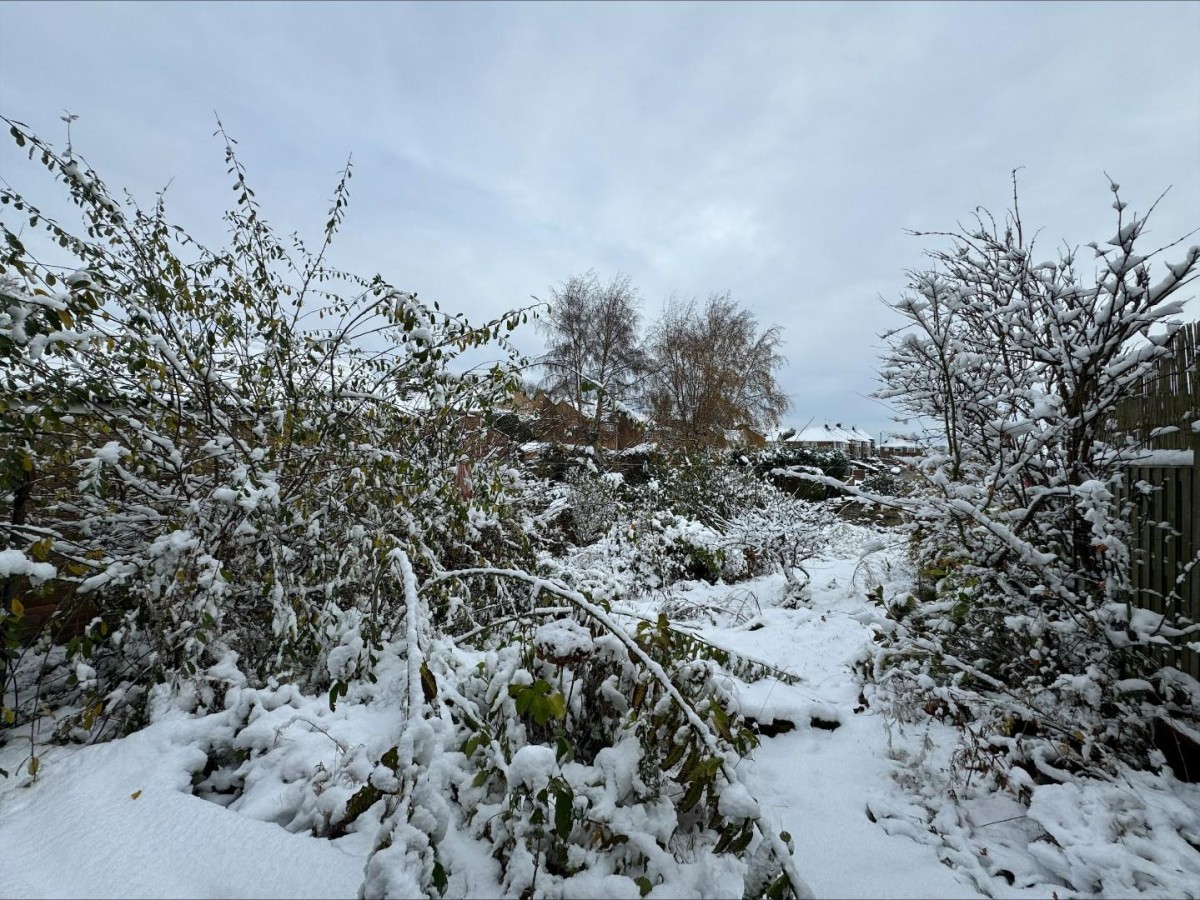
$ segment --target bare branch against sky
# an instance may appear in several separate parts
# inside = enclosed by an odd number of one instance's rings
[[[669,295],[700,298],[728,291],[763,323],[782,325],[793,421],[851,421],[876,433],[891,429],[889,411],[863,397],[875,387],[878,334],[895,322],[881,301],[903,291],[905,269],[921,267],[923,243],[904,229],[950,229],[980,204],[1002,213],[1011,197],[1010,170],[1020,165],[1022,217],[1040,226],[1047,257],[1063,237],[1077,244],[1106,238],[1113,222],[1106,170],[1138,211],[1172,185],[1152,224],[1164,241],[1200,225],[1200,3],[899,3],[877,4],[34,3],[0,2],[0,111],[64,143],[63,110],[78,114],[71,136],[112,187],[126,186],[143,201],[174,178],[169,195],[176,219],[198,232],[216,234],[228,187],[212,116],[218,110],[280,231],[319,232],[336,174],[352,151],[357,169],[338,264],[374,272],[477,320],[527,302],[574,272],[629,273],[652,321]],[[0,151],[0,172],[16,185],[33,176],[10,146]],[[522,345],[538,353],[539,337],[531,326]]]

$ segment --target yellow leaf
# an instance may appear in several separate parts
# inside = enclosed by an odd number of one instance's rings
[[[63,326],[68,329],[73,328],[73,319],[69,311],[64,309],[59,311],[58,314],[59,319]]]
[[[19,617],[23,616],[25,609],[24,605],[19,598],[13,597],[11,603],[11,608],[13,615]]]
[[[40,761],[38,757],[31,757],[27,767],[28,773],[31,777],[35,777],[40,768]]]
[[[141,796],[142,792],[140,789],[135,791],[131,794],[131,799],[136,800]]]

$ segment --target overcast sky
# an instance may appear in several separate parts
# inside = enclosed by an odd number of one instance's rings
[[[333,262],[364,274],[378,271],[395,284],[478,321],[529,302],[575,272],[628,273],[652,320],[672,293],[687,298],[728,291],[764,324],[782,325],[788,362],[780,378],[794,405],[787,423],[852,422],[875,433],[896,430],[888,410],[865,396],[875,388],[880,331],[898,322],[881,301],[898,297],[929,240],[907,236],[904,229],[949,229],[980,204],[1002,214],[1011,199],[1010,171],[1018,165],[1025,223],[1043,228],[1043,247],[1108,239],[1116,228],[1104,170],[1120,183],[1131,211],[1143,211],[1169,185],[1150,238],[1174,238],[1200,224],[1200,3],[431,3],[5,3],[0,3],[0,111],[62,146],[64,109],[81,116],[72,131],[75,144],[111,187],[126,187],[145,202],[169,181],[172,217],[198,236],[214,235],[231,193],[214,127],[214,109],[234,137],[269,218],[279,231],[319,235],[337,172],[353,152],[352,206]],[[33,183],[28,163],[9,146],[0,151],[0,174],[17,187]],[[532,353],[540,342],[531,328],[518,343]]]

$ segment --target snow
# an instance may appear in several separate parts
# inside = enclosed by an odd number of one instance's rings
[[[559,619],[547,623],[538,628],[535,634],[534,642],[543,657],[552,661],[580,660],[590,654],[594,648],[591,633],[584,627],[569,619]]]
[[[874,444],[875,440],[870,434],[854,426],[847,428],[839,424],[833,425],[826,424],[819,426],[810,424],[787,439],[786,443],[804,445],[824,445],[843,446],[854,443]]]
[[[1030,854],[1054,874],[1072,881],[1080,892],[1103,892],[1107,896],[1133,896],[1142,892],[1164,896],[1196,896],[1200,883],[1200,859],[1188,840],[1195,841],[1200,831],[1196,810],[1139,773],[1131,776],[1129,784],[1095,785],[1060,784],[1042,786],[1035,792],[1027,814],[1054,840],[1030,843]],[[1163,879],[1164,869],[1178,878]]]
[[[1130,465],[1145,466],[1192,466],[1194,459],[1194,451],[1190,450],[1153,449],[1141,451],[1127,458]]]
[[[869,657],[876,635],[894,624],[866,594],[880,586],[884,603],[903,598],[911,586],[901,543],[890,533],[855,526],[838,528],[838,542],[824,557],[806,564],[812,577],[802,603],[792,608],[785,578],[777,574],[734,585],[695,582],[671,589],[724,614],[696,630],[706,641],[793,674],[797,682],[729,679],[740,712],[761,724],[793,727],[763,738],[753,756],[739,761],[719,803],[725,816],[757,816],[794,840],[796,869],[818,897],[1041,897],[1200,896],[1200,788],[1160,775],[1130,772],[1113,781],[1033,785],[1027,808],[1008,795],[962,791],[952,800],[948,770],[958,732],[940,721],[899,722],[855,669]],[[391,741],[406,675],[384,672],[375,704],[344,698],[335,710],[287,685],[271,690],[230,686],[225,711],[200,718],[172,710],[138,733],[103,745],[40,747],[37,778],[28,776],[28,741],[0,747],[0,765],[12,774],[0,782],[0,845],[4,850],[0,897],[356,897],[380,816],[377,807],[363,815],[349,834],[332,840],[310,836],[320,813],[347,799],[342,776],[382,784],[393,775],[372,762]],[[242,796],[222,806],[222,794],[193,795],[193,775],[206,765],[204,750],[239,715],[246,724],[237,733],[235,750],[255,753]],[[451,832],[440,847],[453,873],[451,896],[502,896],[504,874],[468,835]],[[508,781],[536,791],[577,764],[559,764],[552,746],[526,745],[517,750],[507,768]],[[596,646],[587,628],[563,618],[538,627],[534,641],[550,655],[576,659]],[[596,764],[612,775],[606,783],[625,787],[639,775],[636,741],[601,750]],[[695,896],[725,896],[729,874],[714,861],[697,860],[685,866]],[[632,897],[629,879],[597,872],[565,886],[570,896]],[[419,888],[396,844],[386,872],[391,892],[406,897]],[[305,807],[298,787],[319,770],[332,773],[326,789]],[[664,601],[662,591],[626,603],[632,612],[654,616]],[[648,848],[657,827],[654,810],[634,807],[627,814],[643,816]],[[209,671],[213,680],[236,678],[232,659]],[[28,561],[4,550],[0,564],[15,572]],[[665,885],[656,885],[649,897],[680,896]],[[1133,693],[1148,685],[1130,678],[1119,689]],[[222,786],[215,774],[204,784],[215,792]],[[751,596],[752,615],[735,614]]]
[[[529,744],[519,749],[508,766],[507,777],[510,785],[523,784],[534,792],[541,790],[552,778],[557,766],[555,749],[549,746]]]
[[[6,578],[10,576],[28,576],[37,585],[56,576],[56,568],[52,564],[35,562],[28,559],[22,551],[15,549],[0,550],[0,578]]]
[[[735,783],[730,785],[722,792],[718,805],[718,809],[721,814],[728,817],[742,817],[751,818],[757,816],[762,812],[759,804],[742,783]]]
[[[761,616],[740,626],[705,629],[705,638],[801,677],[797,686],[764,680],[743,687],[739,694],[742,713],[761,722],[794,721],[796,729],[764,739],[752,759],[739,765],[749,796],[757,799],[768,822],[794,837],[797,867],[818,897],[908,897],[949,898],[984,896],[942,863],[934,847],[917,845],[903,835],[892,836],[868,817],[868,808],[904,810],[913,806],[892,777],[906,765],[889,757],[887,735],[879,716],[868,710],[855,714],[861,685],[851,668],[871,643],[872,623],[879,617],[865,609],[863,584],[854,580],[861,547],[839,557],[812,564],[811,601],[798,609],[765,608]],[[782,595],[785,588],[781,575],[757,582],[760,603]],[[833,731],[812,725],[812,719],[842,723]]]
[[[97,746],[53,748],[45,753],[36,783],[13,776],[0,784],[0,846],[4,846],[0,895],[7,898],[108,897],[150,898],[223,897],[356,897],[365,858],[344,851],[334,842],[288,832],[277,825],[235,813],[191,795],[191,772],[206,760],[195,744],[201,726],[182,717],[172,717],[122,740]]]
[[[95,451],[94,457],[109,465],[113,465],[117,464],[122,456],[128,453],[117,441],[110,441]]]

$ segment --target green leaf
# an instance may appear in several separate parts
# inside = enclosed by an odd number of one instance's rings
[[[772,883],[766,892],[766,897],[770,900],[784,900],[790,895],[795,895],[790,891],[791,885],[787,875],[783,873]]]
[[[381,791],[373,785],[367,783],[361,788],[347,801],[345,817],[341,824],[348,825],[352,823],[383,796]]]
[[[432,883],[436,890],[440,893],[444,892],[448,884],[448,879],[443,866],[439,861],[435,861],[432,873]]]
[[[331,711],[335,710],[337,701],[339,696],[344,696],[347,690],[347,686],[345,682],[338,681],[334,683],[329,692],[329,704]]]
[[[705,784],[703,780],[696,780],[691,783],[678,807],[681,812],[686,812],[694,807],[699,801],[702,795]]]
[[[718,705],[714,703],[711,708],[712,721],[719,735],[731,743],[733,742],[733,736],[729,726],[729,718],[726,712]]]
[[[639,887],[640,896],[645,897],[654,888],[650,880],[645,874],[634,879],[634,881]]]
[[[565,785],[555,789],[555,831],[564,842],[569,837],[573,823],[573,792],[569,786]]]
[[[677,778],[678,781],[685,782],[692,780],[692,775],[700,759],[699,750],[694,747],[684,763]]]
[[[685,740],[673,745],[663,760],[661,768],[664,772],[668,771],[676,765],[683,756],[687,749],[688,745]]]
[[[727,849],[732,854],[740,854],[746,850],[750,843],[753,837],[753,830],[747,826],[741,834],[734,840],[730,844]]]
[[[565,698],[561,693],[556,692],[546,698],[546,705],[550,716],[556,719],[561,719],[565,718],[566,709]]]
[[[575,749],[573,744],[561,733],[557,736],[556,743],[556,761],[560,763],[572,761],[575,757]]]

